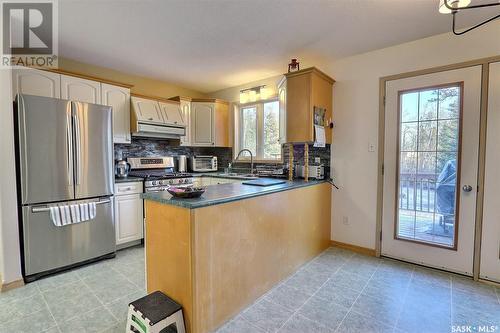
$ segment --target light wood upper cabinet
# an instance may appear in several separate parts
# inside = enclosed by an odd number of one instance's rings
[[[22,69],[14,69],[12,74],[13,88],[13,101],[17,94],[24,94],[56,98],[60,98],[61,86],[60,74],[34,69],[24,68]]]
[[[131,143],[130,118],[130,89],[103,83],[102,82],[101,87],[102,104],[105,105],[112,106],[113,110],[113,133],[114,143]]]
[[[131,99],[134,109],[138,112],[134,113],[137,117],[136,121],[143,121],[150,122],[165,123],[160,108],[159,102],[155,100],[143,98],[132,96]]]
[[[71,100],[95,104],[101,104],[101,83],[99,82],[81,78],[64,75],[61,75],[61,98]]]
[[[329,122],[332,120],[333,94],[333,83],[335,82],[332,78],[315,68],[312,67],[296,72],[285,74],[286,80],[281,84],[279,89],[284,91],[286,102],[286,142],[314,142],[314,108],[317,107],[326,109],[325,118],[325,135],[327,144],[332,142],[332,130],[329,126]]]
[[[191,144],[195,146],[208,146],[231,147],[231,141],[229,137],[229,105],[226,101],[215,99],[193,99],[191,106],[192,136]]]
[[[287,142],[286,139],[286,79],[284,76],[283,78],[278,85],[278,89],[279,109],[279,121],[280,127],[279,140],[280,144],[283,144]]]
[[[183,116],[182,111],[180,107],[180,103],[173,101],[171,102],[159,102],[159,105],[165,124],[174,125],[180,125],[184,126],[186,124],[186,120]]]
[[[214,125],[215,129],[215,146],[226,147],[232,147],[231,141],[229,137],[229,104],[224,101],[219,101],[215,103]]]

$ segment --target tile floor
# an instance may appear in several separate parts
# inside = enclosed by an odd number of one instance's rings
[[[423,332],[428,333],[451,332],[452,325],[471,325],[473,332],[479,331],[479,326],[489,327],[489,332],[500,332],[500,289],[462,277],[389,260],[363,256],[337,248],[330,248],[295,273],[219,329],[216,333],[261,333],[265,332],[308,333],[354,332],[359,333],[391,332],[400,333]],[[140,247],[117,252],[116,258],[32,283],[24,287],[0,294],[0,333],[43,332],[52,333],[75,332],[124,332],[127,306],[129,302],[145,295],[144,282],[144,250]]]
[[[37,333],[41,332],[48,333],[103,332],[110,333],[115,332],[124,333],[128,303],[145,295],[144,258],[144,247],[136,247],[117,252],[116,258],[100,262],[68,272],[36,281],[20,288],[5,292],[0,294],[0,333]]]
[[[365,333],[389,332],[402,333],[427,333],[452,332],[452,325],[471,326],[472,332],[478,332],[481,326],[491,332],[500,332],[500,289],[487,284],[474,282],[467,278],[390,260],[363,256],[337,248],[331,248],[310,262],[243,311],[220,329],[216,333],[244,332],[249,333],[278,332],[282,333],[342,333],[346,332]]]

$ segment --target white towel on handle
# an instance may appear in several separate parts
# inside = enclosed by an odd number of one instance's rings
[[[84,222],[89,220],[89,211],[88,204],[86,203],[81,203],[83,204],[79,204],[80,208],[81,221]]]
[[[91,202],[87,203],[83,203],[76,205],[78,206],[79,214],[79,221],[77,222],[74,221],[73,223],[83,222],[87,221],[92,220],[96,217],[96,202]]]
[[[55,226],[60,227],[72,224],[88,221],[94,219],[96,216],[96,202],[92,202],[88,203],[84,203],[68,205],[58,205],[49,207],[50,213],[50,218]]]
[[[59,207],[57,206],[51,206],[50,208],[49,206],[50,212],[50,218],[53,223],[56,227],[58,227],[62,226],[61,213],[60,215]]]
[[[72,223],[70,209],[68,205],[59,205],[59,207],[61,218],[62,224],[63,226],[68,225]]]
[[[78,204],[72,204],[74,205],[70,205],[72,223],[77,223],[81,222],[80,208]]]
[[[96,204],[97,206],[96,202],[90,202],[89,205],[89,219],[91,220],[95,218],[96,216]]]

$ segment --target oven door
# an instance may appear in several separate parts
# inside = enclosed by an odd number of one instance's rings
[[[162,192],[167,191],[167,190],[169,186],[155,186],[153,187],[146,187],[145,190],[146,193],[157,192]]]

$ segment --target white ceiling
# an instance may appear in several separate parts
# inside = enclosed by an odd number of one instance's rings
[[[440,0],[84,0],[59,0],[59,52],[61,56],[130,73],[175,83],[204,92],[211,92],[286,72],[289,59],[297,56],[303,67],[313,65],[318,66],[337,58],[365,52],[450,31],[451,27],[451,16],[439,14],[437,9]],[[497,7],[481,13],[466,13],[460,19],[463,25],[469,25],[485,15],[498,12]],[[475,4],[484,0],[472,0]]]

